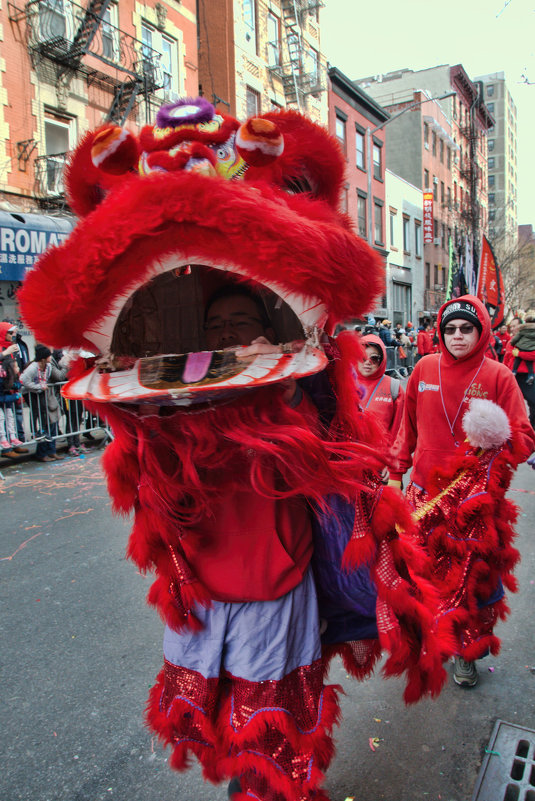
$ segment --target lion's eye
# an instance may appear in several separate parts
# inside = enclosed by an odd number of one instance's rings
[[[286,178],[284,182],[284,190],[291,194],[313,194],[313,189],[308,179],[304,176],[298,176],[300,177]]]

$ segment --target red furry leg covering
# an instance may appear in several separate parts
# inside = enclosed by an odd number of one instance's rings
[[[250,682],[240,678],[231,678],[231,690],[221,706],[218,725],[220,737],[228,755],[224,762],[225,775],[240,777],[243,799],[259,798],[263,801],[327,801],[327,797],[319,787],[324,773],[332,758],[334,749],[330,733],[339,716],[337,693],[340,688],[323,684],[324,668],[321,660],[311,665],[296,669],[279,681]]]

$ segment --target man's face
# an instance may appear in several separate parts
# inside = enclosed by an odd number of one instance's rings
[[[476,346],[479,340],[479,333],[477,328],[471,323],[465,319],[457,318],[448,321],[444,329],[444,342],[447,349],[451,355],[458,359],[468,355]]]
[[[518,331],[520,326],[520,321],[516,319],[513,319],[509,324],[509,330],[511,337],[515,336],[515,334],[519,332]]]
[[[358,363],[358,369],[360,374],[364,377],[371,377],[377,372],[380,366],[382,359],[381,355],[378,349],[372,345],[367,345],[365,348],[365,352],[366,356],[365,360]]]
[[[254,301],[246,296],[238,294],[217,299],[210,307],[206,318],[205,331],[207,346],[209,350],[223,349],[228,347],[247,346],[255,339],[262,336],[270,338],[259,315],[259,311]]]

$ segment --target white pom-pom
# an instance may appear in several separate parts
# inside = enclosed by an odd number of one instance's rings
[[[469,408],[463,417],[462,424],[468,440],[473,447],[485,449],[500,447],[511,437],[511,430],[508,417],[502,408],[490,400],[474,398],[470,402]]]

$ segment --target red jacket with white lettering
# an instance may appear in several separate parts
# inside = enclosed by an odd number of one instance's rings
[[[383,427],[386,433],[386,440],[389,447],[393,444],[396,438],[402,417],[405,393],[402,384],[396,379],[398,385],[393,393],[397,396],[393,399],[392,390],[392,379],[385,374],[387,362],[386,348],[380,337],[371,334],[361,337],[361,343],[364,347],[368,344],[373,345],[381,350],[382,360],[376,373],[369,377],[364,376],[358,371],[358,382],[362,392],[362,406],[370,411]]]
[[[445,307],[454,301],[450,301],[439,310],[438,324],[441,353],[424,357],[416,365],[408,381],[403,418],[393,451],[392,479],[399,479],[413,465],[411,479],[417,486],[425,488],[430,469],[443,464],[455,452],[456,444],[462,444],[466,436],[462,429],[462,419],[472,397],[486,398],[496,403],[504,409],[510,419],[520,425],[525,447],[525,459],[535,448],[535,435],[527,417],[524,400],[512,373],[504,365],[485,356],[490,336],[490,318],[483,304],[477,298],[468,295],[461,298],[474,305],[482,325],[482,333],[474,350],[466,356],[456,360],[445,348],[440,330],[440,321]]]

